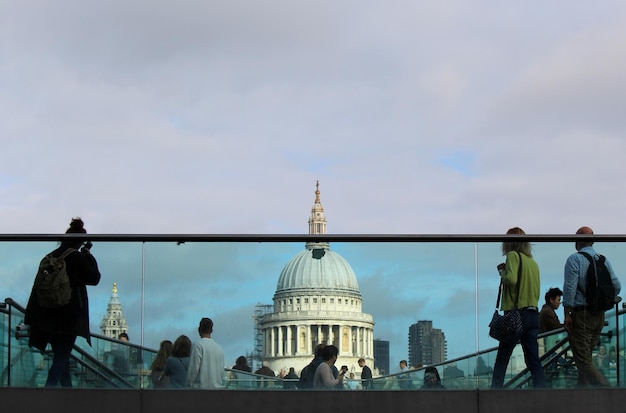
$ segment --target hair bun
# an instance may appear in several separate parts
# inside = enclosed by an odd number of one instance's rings
[[[84,223],[80,217],[73,217],[69,229],[65,232],[68,233],[84,233],[88,232],[84,229]]]

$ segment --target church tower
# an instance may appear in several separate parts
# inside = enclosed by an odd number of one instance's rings
[[[291,366],[298,372],[311,361],[315,347],[320,343],[335,345],[340,350],[338,363],[347,365],[350,371],[359,376],[361,370],[357,362],[362,356],[369,366],[373,366],[373,317],[362,312],[362,300],[356,276],[349,263],[342,257],[331,249],[328,242],[306,242],[304,250],[294,256],[284,267],[279,277],[273,300],[273,311],[262,316],[258,324],[259,335],[262,342],[262,359],[269,362],[271,368],[277,372],[288,371]],[[317,181],[314,202],[308,222],[310,235],[326,235],[326,219],[320,198],[319,183]]]
[[[127,322],[122,311],[122,306],[119,300],[117,287],[116,283],[113,283],[112,295],[108,304],[106,315],[104,316],[100,325],[100,329],[101,335],[112,338],[117,339],[119,334],[128,332]]]

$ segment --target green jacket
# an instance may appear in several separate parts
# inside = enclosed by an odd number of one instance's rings
[[[516,300],[516,290],[518,281],[518,270],[520,263],[519,257],[522,256],[522,264],[521,282],[519,289],[519,293],[518,308],[531,307],[537,307],[540,294],[540,273],[538,265],[534,259],[522,253],[513,251],[506,254],[505,269],[500,274],[503,284],[503,290],[500,309],[505,311],[514,309]]]

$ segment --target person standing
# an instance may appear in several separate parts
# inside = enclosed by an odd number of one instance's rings
[[[213,329],[213,321],[209,318],[201,318],[198,330],[200,339],[193,343],[186,381],[187,387],[199,389],[219,389],[223,387],[224,366],[224,354],[221,347],[211,336]]]
[[[324,361],[322,354],[323,350],[326,345],[323,343],[319,343],[315,348],[313,360],[306,366],[301,370],[298,386],[299,389],[312,388],[313,384],[314,377],[318,366]]]
[[[361,384],[363,389],[366,389],[371,388],[372,384],[372,373],[370,368],[366,365],[365,360],[364,358],[360,358],[358,361],[358,365],[362,368],[361,377]]]
[[[560,322],[556,313],[556,310],[560,307],[563,293],[559,288],[550,288],[545,295],[545,303],[542,308],[539,315],[540,317],[540,324],[539,333],[545,332],[561,328],[564,326]]]
[[[563,293],[559,288],[550,288],[545,295],[545,302],[539,314],[540,322],[539,333],[555,330],[563,327],[557,315],[556,310],[560,307]],[[552,350],[561,338],[562,334],[552,334],[543,338],[543,351],[546,352]],[[557,366],[554,363],[552,367]]]
[[[290,367],[289,370],[288,374],[284,375],[283,388],[286,389],[296,389],[299,378],[295,371],[295,367]]]
[[[579,386],[609,386],[608,381],[593,364],[592,351],[599,342],[601,331],[604,325],[605,316],[604,311],[592,311],[587,308],[586,292],[586,275],[590,264],[588,260],[582,253],[586,253],[595,259],[600,255],[592,248],[593,242],[587,241],[577,241],[574,246],[578,252],[569,256],[565,264],[564,273],[563,301],[564,311],[564,322],[565,328],[568,332],[570,345],[577,369]],[[604,261],[610,274],[616,296],[620,292],[621,284],[608,260]],[[589,227],[583,226],[577,230],[576,235],[593,235],[593,230]]]
[[[338,348],[333,345],[326,345],[322,351],[323,362],[319,364],[315,372],[313,383],[313,388],[322,388],[331,389],[336,388],[343,383],[343,378],[348,368],[343,365],[341,370],[339,370],[337,377],[334,377],[333,370],[332,368],[337,360],[339,352]]]
[[[185,386],[190,360],[190,355],[192,343],[190,339],[185,335],[181,335],[174,342],[171,354],[167,359],[165,364],[164,373],[168,380],[167,388],[173,388],[177,389],[184,388]]]
[[[262,363],[262,367],[256,370],[255,374],[263,376],[272,378],[277,377],[275,373],[269,366],[269,362],[265,360]],[[259,378],[257,385],[262,388],[265,387],[272,387],[275,381],[262,378]]]
[[[166,362],[172,351],[173,343],[169,340],[163,340],[160,344],[159,349],[150,367],[150,380],[153,389],[164,388],[169,384],[169,378],[165,374],[165,370]]]
[[[523,241],[506,241],[502,243],[502,252],[506,257],[506,262],[497,266],[502,282],[502,301],[501,308],[505,313],[518,308],[521,315],[523,330],[520,340],[526,365],[531,373],[535,389],[545,387],[545,375],[539,359],[537,337],[539,326],[538,302],[540,293],[540,273],[538,265],[532,256],[530,242]],[[498,349],[492,379],[491,388],[503,388],[507,366],[516,344],[500,341]],[[507,230],[507,235],[526,235],[519,226]],[[521,272],[518,279],[518,271],[521,265]]]
[[[410,369],[408,367],[408,362],[404,359],[399,362],[400,372],[404,373],[397,376],[398,385],[402,390],[407,390],[412,388],[412,381],[411,377],[409,373]]]
[[[66,271],[70,281],[71,295],[69,303],[58,308],[45,308],[40,305],[34,285],[26,308],[25,321],[31,328],[29,346],[37,348],[43,352],[49,342],[53,352],[53,361],[47,376],[46,387],[55,387],[59,384],[63,387],[72,387],[70,371],[70,355],[77,337],[82,335],[91,347],[89,324],[89,311],[88,298],[86,286],[97,286],[101,277],[95,257],[90,253],[91,243],[86,243],[81,249],[82,241],[78,240],[67,239],[62,242],[60,246],[51,253],[53,257],[60,257],[65,254],[65,261]],[[87,234],[82,219],[77,217],[72,219],[66,234]]]

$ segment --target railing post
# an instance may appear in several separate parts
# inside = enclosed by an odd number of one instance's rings
[[[11,351],[12,321],[12,310],[13,306],[8,302],[8,316],[7,347],[7,387],[11,387],[11,363],[12,365],[11,356]],[[6,300],[5,301],[5,305],[7,305]]]
[[[621,373],[620,366],[620,343],[619,339],[620,335],[619,322],[619,304],[620,300],[615,303],[615,307],[616,341],[616,385],[619,389],[620,385],[620,377]]]

